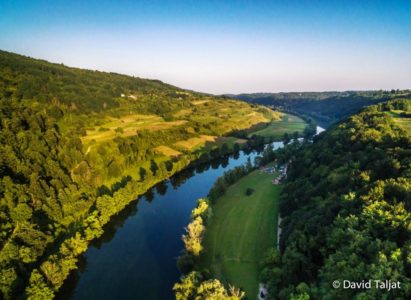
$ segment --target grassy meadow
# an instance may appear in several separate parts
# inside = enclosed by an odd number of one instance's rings
[[[306,126],[306,122],[300,118],[296,116],[284,113],[279,121],[271,123],[267,125],[263,125],[261,129],[254,131],[250,132],[248,136],[255,135],[253,134],[262,136],[267,139],[272,137],[275,139],[279,139],[286,133],[293,134],[296,130],[301,134]]]
[[[258,276],[260,271],[259,264],[267,249],[276,245],[279,195],[282,187],[271,183],[276,174],[269,174],[256,170],[229,187],[225,194],[217,200],[213,207],[213,214],[212,223],[208,226],[204,240],[204,253],[200,264],[211,271],[213,277],[218,278],[223,282],[232,284],[243,289],[251,300],[258,292]],[[245,193],[247,188],[251,188],[255,191],[248,197]]]
[[[398,110],[394,110],[390,112],[391,116],[394,117],[395,122],[401,127],[406,130],[407,130],[408,133],[411,133],[411,117],[408,116],[408,117],[401,115],[406,112],[404,111]]]

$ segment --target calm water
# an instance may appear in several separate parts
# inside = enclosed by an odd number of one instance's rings
[[[195,207],[197,198],[205,197],[215,181],[225,171],[245,163],[248,157],[253,161],[258,152],[247,153],[241,152],[235,157],[231,156],[214,162],[208,165],[185,170],[153,188],[144,195],[132,203],[123,211],[109,222],[102,237],[92,243],[86,253],[80,257],[80,268],[72,273],[56,298],[63,299],[114,299],[118,300],[127,299],[173,299],[172,286],[179,278],[180,274],[176,266],[176,260],[183,247],[181,236],[184,232],[184,228],[188,223],[191,211]],[[275,149],[283,146],[281,142],[272,143]]]

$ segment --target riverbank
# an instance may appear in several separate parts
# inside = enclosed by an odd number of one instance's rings
[[[224,195],[217,199],[212,207],[213,211],[213,218],[211,223],[207,228],[203,243],[204,247],[203,255],[200,259],[201,266],[210,270],[211,276],[220,280],[226,285],[231,284],[244,290],[250,299],[258,293],[258,277],[260,270],[260,262],[268,249],[276,245],[279,198],[282,186],[273,184],[272,180],[278,176],[278,172],[270,173],[259,170],[255,170],[229,187]],[[250,195],[246,194],[251,191]]]
[[[109,295],[139,295],[144,296],[148,299],[169,299],[173,283],[177,281],[179,274],[175,264],[175,259],[182,248],[180,237],[182,233],[182,229],[186,224],[189,213],[195,205],[195,199],[206,196],[216,178],[222,175],[223,170],[232,168],[245,163],[246,158],[254,159],[255,155],[251,150],[250,146],[245,143],[240,147],[249,149],[229,157],[225,154],[222,159],[212,160],[211,163],[201,164],[194,163],[194,169],[186,164],[168,182],[166,177],[153,189],[148,189],[142,198],[148,201],[135,201],[123,194],[123,200],[131,199],[128,203],[135,202],[125,208],[129,213],[122,213],[121,228],[126,220],[132,223],[120,231],[128,232],[120,237],[121,245],[115,245],[119,235],[116,231],[118,221],[110,222],[105,226],[103,236],[95,241],[84,256],[87,261],[87,270],[83,268],[72,273],[69,281],[63,288],[63,292],[58,295],[61,299],[82,299],[89,297],[103,298]],[[118,274],[113,277],[119,280],[104,280],[100,275],[105,272],[107,266],[110,270],[110,274]],[[162,236],[161,241],[167,240],[168,247],[164,247],[163,243],[157,244],[157,236]],[[191,179],[186,183],[187,177],[195,176],[196,185],[190,186]],[[134,249],[137,242],[140,246],[133,250],[133,255],[129,255],[129,250],[124,252],[120,249]],[[128,220],[128,216],[136,214],[136,205],[138,205],[138,214]],[[94,282],[100,282],[99,287],[93,288]],[[108,247],[102,247],[101,244],[109,242]],[[229,150],[234,150],[234,145],[228,145]],[[161,201],[163,197],[167,199],[167,204]],[[210,152],[215,147],[207,147]],[[126,187],[132,185],[134,181],[128,183]],[[146,213],[150,213],[150,217],[145,217]],[[130,285],[137,288],[129,289]],[[127,246],[123,247],[126,239]],[[115,261],[112,257],[119,257]],[[148,272],[154,276],[147,276]],[[134,283],[141,282],[140,286]],[[114,237],[116,241],[110,242]],[[112,262],[108,266],[108,261]],[[124,261],[128,262],[124,266]],[[124,274],[128,274],[124,279]],[[155,290],[159,292],[149,292]],[[168,249],[163,251],[159,249]],[[163,211],[166,206],[167,210]],[[180,193],[184,189],[184,193]]]
[[[229,170],[245,163],[248,157],[254,158],[257,154],[253,152],[248,155],[241,151],[238,155],[215,160],[210,163],[188,168],[176,174],[168,180],[157,185],[126,207],[124,211],[117,215],[105,226],[103,235],[90,244],[89,250],[82,256],[82,262],[79,269],[73,272],[57,298],[62,300],[67,299],[173,299],[172,286],[178,279],[180,275],[176,265],[176,259],[183,247],[181,236],[197,199],[206,196],[216,178],[222,175],[224,171]]]

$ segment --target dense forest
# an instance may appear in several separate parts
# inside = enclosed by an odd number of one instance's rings
[[[226,136],[231,132],[245,129],[257,124],[280,119],[281,114],[265,108],[237,101],[228,101],[218,97],[182,90],[155,80],[148,80],[110,73],[77,69],[0,51],[0,298],[11,299],[25,298],[34,299],[51,299],[71,270],[76,268],[77,257],[86,250],[89,242],[102,234],[104,224],[134,199],[152,186],[184,168],[191,162],[199,158],[210,159],[226,153],[238,147],[237,138]]]
[[[335,125],[328,131],[314,138],[313,144],[297,149],[289,169],[280,204],[280,214],[283,219],[281,224],[282,232],[279,252],[274,248],[267,256],[261,278],[269,283],[270,295],[276,299],[409,299],[411,295],[411,206],[411,144],[410,125],[411,100],[394,100],[366,108],[361,112]],[[373,286],[369,289],[343,289],[343,280],[354,282],[373,280],[400,282],[401,286],[390,290]],[[333,287],[333,281],[338,281],[342,286]]]
[[[299,115],[314,119],[321,125],[326,127],[357,112],[365,106],[376,104],[392,99],[403,98],[411,99],[411,90],[395,90],[387,91],[380,90],[376,91],[357,91],[335,92],[310,92],[270,93],[260,93],[250,94],[228,95],[251,103],[256,103],[270,106],[281,110],[295,113]]]

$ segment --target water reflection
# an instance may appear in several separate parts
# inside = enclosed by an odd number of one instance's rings
[[[86,253],[79,258],[79,268],[72,273],[56,297],[60,299],[173,299],[172,286],[178,279],[180,274],[176,266],[176,259],[183,247],[181,236],[197,199],[206,196],[215,181],[225,171],[246,163],[247,159],[254,161],[255,157],[265,148],[264,144],[256,149],[249,149],[206,163],[196,163],[150,189],[145,194],[129,204],[104,227],[104,234],[98,239],[92,242]],[[282,142],[275,142],[271,145],[276,149],[283,146]]]
[[[255,150],[249,149],[220,158],[207,163],[197,163],[174,175],[168,180],[159,183],[150,189],[143,195],[128,205],[105,226],[103,235],[92,242],[87,252],[79,258],[79,269],[73,272],[65,283],[57,296],[57,299],[173,299],[171,285],[178,279],[179,273],[176,267],[176,258],[182,248],[181,235],[197,199],[206,196],[214,181],[226,170],[245,163],[248,157],[252,159],[264,149],[264,145]]]

